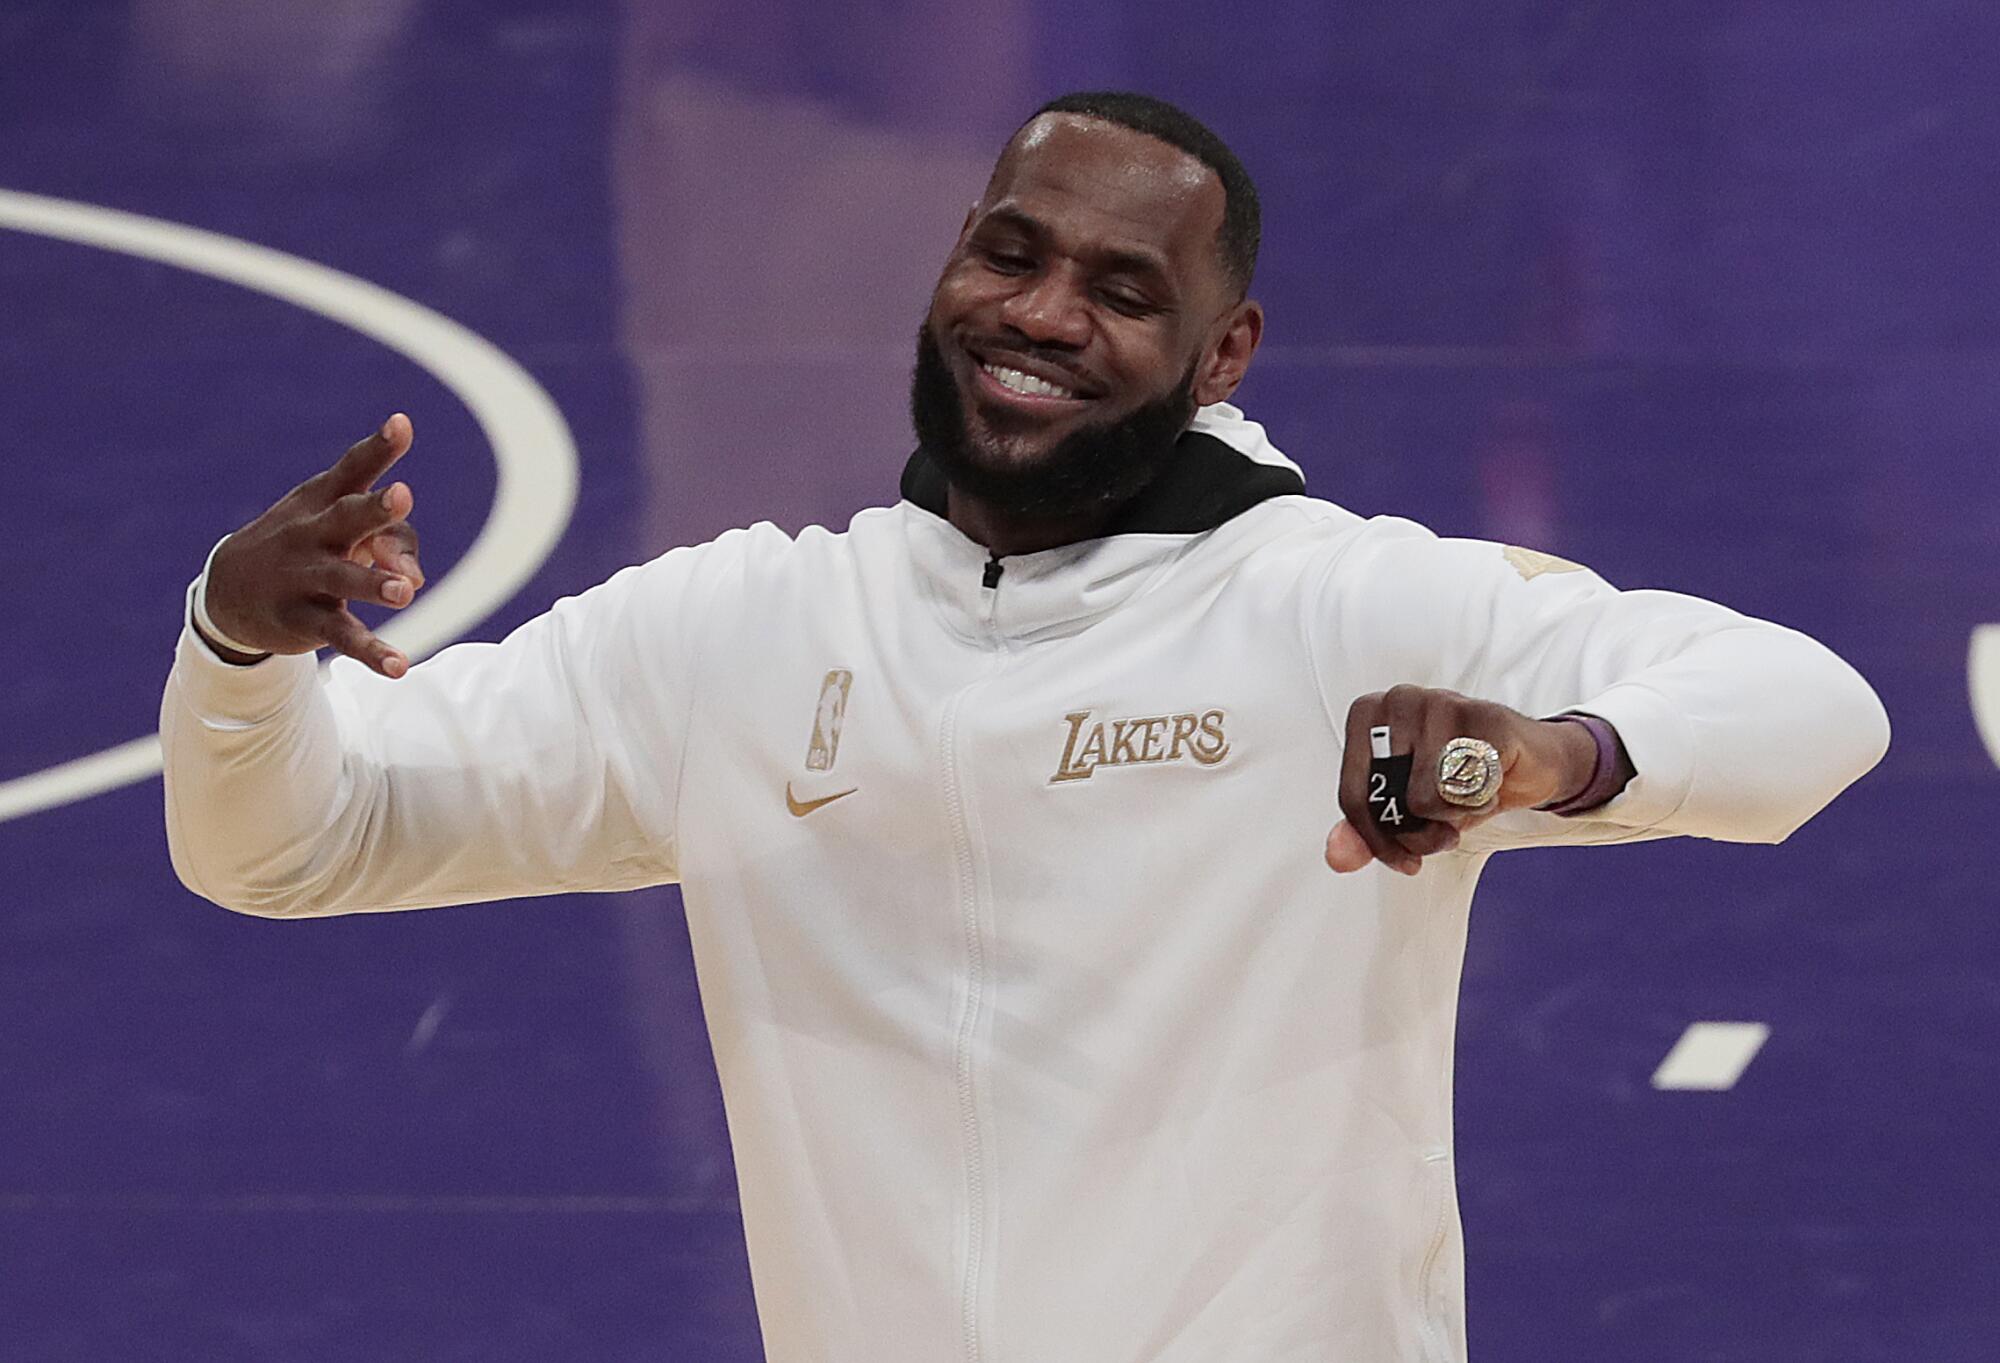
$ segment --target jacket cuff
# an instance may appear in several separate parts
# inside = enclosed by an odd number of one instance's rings
[[[1631,760],[1636,774],[1621,792],[1603,804],[1573,816],[1578,821],[1602,821],[1636,829],[1650,829],[1672,818],[1686,801],[1694,780],[1696,754],[1693,731],[1687,719],[1662,695],[1642,683],[1622,683],[1568,708],[1601,718],[1612,726]]]

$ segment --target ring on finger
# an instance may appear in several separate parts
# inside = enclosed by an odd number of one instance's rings
[[[1440,797],[1448,803],[1463,807],[1485,805],[1498,793],[1502,779],[1500,754],[1493,744],[1471,737],[1455,737],[1444,745],[1437,764],[1437,783]]]

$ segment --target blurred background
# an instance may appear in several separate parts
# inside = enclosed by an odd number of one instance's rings
[[[490,639],[625,564],[760,518],[794,529],[895,498],[913,334],[957,226],[1009,131],[1043,99],[1072,88],[1133,87],[1183,103],[1231,142],[1262,187],[1267,340],[1239,400],[1331,501],[1578,558],[1620,585],[1684,589],[1811,632],[1858,665],[1884,696],[1897,737],[1883,766],[1781,848],[1686,844],[1508,855],[1490,868],[1475,911],[1460,1027],[1458,1145],[1474,1359],[1972,1363],[2000,1338],[2000,927],[2000,638],[2000,391],[2000,11],[1987,0],[1720,0],[1656,6],[1553,0],[813,3],[759,0],[0,0],[0,188],[145,214],[279,249],[366,279],[458,320],[514,357],[556,400],[578,447],[580,496],[555,552],[465,635]],[[229,1363],[761,1359],[723,1119],[674,890],[280,925],[228,915],[182,891],[167,865],[157,777],[0,821],[0,1359]],[[211,544],[399,408],[419,432],[408,462],[433,582],[466,550],[494,502],[494,452],[467,408],[424,367],[321,315],[206,276],[0,222],[0,441],[16,573],[0,638],[0,791],[152,730],[187,584]],[[1697,1020],[1762,1022],[1770,1038],[1731,1089],[1662,1092],[1651,1078]]]

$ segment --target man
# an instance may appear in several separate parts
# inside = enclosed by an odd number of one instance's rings
[[[422,582],[405,484],[369,490],[412,441],[401,415],[218,547],[196,585],[162,712],[174,865],[194,890],[246,913],[301,916],[681,882],[730,1123],[764,1339],[776,1362],[1460,1360],[1463,1285],[1451,1158],[1450,1068],[1457,981],[1472,886],[1494,849],[1681,835],[1778,842],[1881,756],[1887,719],[1864,681],[1807,637],[1672,593],[1621,593],[1562,559],[1359,517],[1305,496],[1297,471],[1227,402],[1257,351],[1263,313],[1247,296],[1258,236],[1254,188],[1223,144],[1177,109],[1134,95],[1058,99],[1012,138],[952,251],[920,334],[911,405],[919,440],[897,506],[860,513],[844,534],[756,527],[631,568],[492,645],[459,645],[416,668],[354,620],[344,600],[405,605]],[[327,644],[354,658],[319,681],[308,653]]]

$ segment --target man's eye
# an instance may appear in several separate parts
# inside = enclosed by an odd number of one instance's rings
[[[1101,292],[1100,296],[1106,304],[1121,313],[1132,316],[1140,316],[1151,310],[1151,304],[1146,298],[1121,290],[1107,290]]]
[[[988,264],[994,269],[1003,273],[1013,274],[1024,273],[1033,267],[1033,261],[1024,255],[1006,251],[988,250],[985,254]]]

